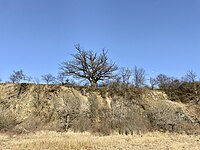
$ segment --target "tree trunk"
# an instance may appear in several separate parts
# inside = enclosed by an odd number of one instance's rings
[[[70,118],[69,114],[67,114],[65,122],[65,131],[68,131],[69,128]]]
[[[97,86],[97,82],[93,80],[91,81],[90,82],[91,87],[96,88]]]

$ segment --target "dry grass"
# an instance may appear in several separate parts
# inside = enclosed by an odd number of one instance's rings
[[[65,133],[61,133],[45,131],[39,131],[41,132],[32,133],[25,135],[16,135],[0,134],[0,150],[70,150],[68,149],[77,150],[86,150],[84,149],[95,150],[99,149],[102,150],[132,150],[145,150],[149,149],[156,150],[154,149],[169,150],[200,150],[200,136],[189,135],[179,134],[163,133],[157,132],[142,134],[138,135],[138,134],[126,136],[120,135],[103,136],[105,137],[91,135],[90,133],[75,133],[71,132]]]

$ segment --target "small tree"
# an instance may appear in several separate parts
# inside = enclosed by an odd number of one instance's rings
[[[51,74],[46,74],[41,76],[43,81],[47,84],[55,82],[56,78]]]
[[[113,72],[117,70],[118,68],[115,64],[108,60],[107,52],[103,49],[101,54],[99,55],[96,53],[92,51],[87,51],[83,49],[81,49],[79,44],[77,45],[75,45],[76,51],[77,49],[77,54],[72,55],[73,59],[72,61],[67,61],[62,63],[61,66],[61,70],[67,75],[72,76],[78,79],[85,79],[89,81],[91,86],[94,87],[98,86],[97,85],[97,82],[105,79],[109,79],[114,77]]]
[[[197,78],[197,75],[194,71],[190,70],[186,73],[185,77],[183,77],[183,80],[187,82],[192,83],[196,82]]]
[[[183,77],[183,80],[186,82],[190,83],[192,85],[192,89],[194,93],[196,101],[197,102],[199,102],[199,92],[200,90],[197,85],[197,75],[194,71],[190,70],[186,73],[185,77]]]
[[[173,78],[171,77],[166,76],[168,75],[163,74],[159,74],[156,78],[156,83],[157,83],[159,88],[163,90],[167,90],[171,84],[171,83],[173,80]]]
[[[12,83],[18,83],[22,80],[25,80],[26,79],[26,75],[24,74],[22,70],[18,70],[20,71],[13,71],[13,75],[12,73],[9,78]]]
[[[70,82],[69,81],[69,80],[64,72],[59,72],[56,79],[57,79],[58,83],[62,84],[63,85]]]
[[[150,77],[149,81],[150,83],[151,89],[153,90],[157,84],[157,82],[155,78]]]
[[[146,78],[145,80],[146,76],[145,71],[143,68],[138,68],[136,65],[133,70],[133,79],[134,85],[138,88],[144,86],[145,84]]]
[[[119,74],[123,84],[128,84],[132,73],[130,69],[128,68],[122,67],[124,68],[120,68],[120,70]]]

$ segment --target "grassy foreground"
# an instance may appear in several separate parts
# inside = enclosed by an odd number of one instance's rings
[[[52,132],[46,131],[39,131],[41,132],[32,133],[24,135],[16,135],[0,134],[0,150],[71,150],[69,149],[76,150],[83,150],[87,149],[92,150],[121,150],[145,150],[149,149],[156,150],[154,149],[169,150],[200,150],[200,136],[180,134],[164,133],[156,132],[143,134],[137,135],[139,134],[124,136],[126,135],[117,135],[117,134],[109,136],[96,136],[89,133],[75,133],[71,132],[65,133],[59,133],[51,131]]]

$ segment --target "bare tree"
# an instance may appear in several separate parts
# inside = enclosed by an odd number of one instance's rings
[[[70,82],[69,81],[69,80],[64,72],[59,72],[56,79],[57,79],[58,83],[62,84],[62,85]]]
[[[173,80],[173,78],[168,76],[164,74],[160,74],[156,77],[156,81],[157,83],[159,88],[162,89],[168,89],[168,88]]]
[[[62,97],[62,99],[64,103],[63,107],[58,113],[58,115],[63,119],[61,120],[64,126],[63,126],[65,130],[65,131],[69,131],[67,130],[71,127],[73,120],[74,120],[81,116],[82,115],[84,115],[84,112],[81,112],[80,107],[81,103],[79,98],[75,99],[68,98],[68,95],[64,94]]]
[[[117,89],[115,88],[119,88],[119,91],[122,92],[122,93],[125,99],[127,97],[127,93],[129,86],[130,80],[131,74],[132,76],[132,71],[127,67],[128,68],[122,67],[124,68],[120,68],[117,78],[115,80],[116,83],[113,83],[115,87],[113,88]]]
[[[194,71],[190,70],[186,73],[185,77],[183,77],[183,80],[187,82],[194,83],[197,79],[197,75]]]
[[[22,80],[25,80],[26,79],[26,75],[24,74],[22,70],[18,70],[20,71],[13,71],[13,75],[12,73],[9,78],[12,83],[18,83]]]
[[[157,83],[156,79],[151,77],[150,76],[150,80],[148,81],[150,81],[151,89],[153,90],[155,87]]]
[[[194,91],[195,95],[196,102],[199,102],[199,93],[200,89],[198,88],[197,87],[197,75],[194,71],[190,70],[186,73],[185,77],[183,77],[183,80],[186,82],[188,82],[192,84],[192,90]]]
[[[56,78],[51,74],[46,74],[41,76],[43,81],[47,84],[55,82]]]
[[[146,78],[145,80],[146,76],[145,71],[143,68],[138,68],[136,65],[133,70],[133,81],[135,86],[137,87],[141,87],[145,85],[145,84]]]
[[[130,69],[127,67],[128,68],[123,67],[122,69],[121,67],[119,74],[121,78],[122,82],[122,83],[126,84],[129,83],[130,78],[132,73]]]
[[[107,52],[103,49],[101,54],[99,55],[96,53],[92,51],[87,51],[83,49],[81,49],[79,44],[77,45],[75,45],[76,51],[77,49],[77,54],[72,54],[72,56],[74,60],[70,61],[66,61],[61,64],[61,70],[65,72],[66,75],[72,76],[78,79],[85,79],[89,81],[91,86],[96,88],[98,80],[99,81],[101,81],[105,79],[109,79],[114,77],[113,72],[117,70],[118,68],[115,64],[108,60]]]

